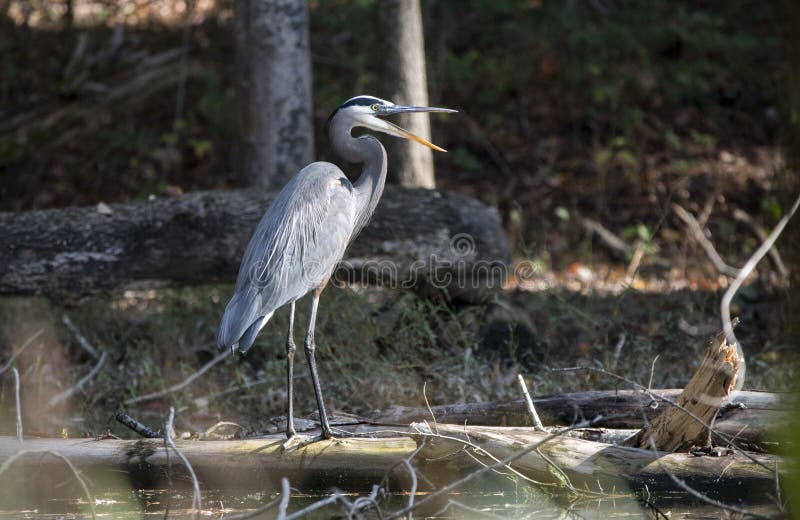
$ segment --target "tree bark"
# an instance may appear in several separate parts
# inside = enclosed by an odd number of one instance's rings
[[[657,449],[670,452],[687,451],[693,446],[706,446],[712,443],[710,432],[702,423],[712,424],[720,407],[733,391],[741,364],[745,361],[740,357],[735,345],[728,344],[724,333],[719,333],[711,342],[699,367],[676,401],[683,409],[672,406],[665,408],[661,414],[648,422],[637,435],[628,440],[625,445],[647,449],[653,445]]]
[[[300,169],[313,160],[314,152],[312,118],[311,68],[308,25],[308,12],[305,0],[235,0],[237,137],[235,156],[236,169],[248,185],[264,188],[282,186]]]
[[[275,194],[256,191],[196,192],[175,198],[98,208],[87,207],[0,214],[0,294],[38,294],[69,299],[113,289],[142,286],[233,281],[252,232]],[[350,247],[333,281],[366,281],[391,286],[444,287],[452,298],[470,301],[487,297],[505,280],[509,251],[496,209],[459,194],[388,186],[372,221]]]
[[[387,30],[388,54],[390,58],[387,62],[388,68],[386,77],[392,82],[387,85],[387,90],[392,93],[394,102],[420,106],[429,106],[427,86],[425,51],[420,0],[387,0],[379,3],[379,8],[384,18],[383,23]],[[389,181],[408,187],[435,188],[435,183],[432,150],[407,140],[393,140],[387,143],[390,164]],[[402,114],[398,119],[399,125],[413,133],[430,140],[430,120],[428,114],[418,113],[414,114]]]

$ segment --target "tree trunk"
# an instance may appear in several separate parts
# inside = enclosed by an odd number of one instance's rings
[[[311,69],[308,26],[308,12],[305,0],[236,0],[235,10],[236,60],[237,129],[235,160],[237,173],[241,175],[246,184],[262,188],[282,186],[300,169],[312,161],[314,156],[312,114]]]
[[[383,24],[387,30],[388,54],[391,58],[386,61],[388,68],[386,76],[390,82],[387,86],[387,91],[392,93],[393,100],[398,103],[421,106],[429,106],[426,73],[425,48],[420,4],[420,0],[386,0],[377,5],[384,17]],[[407,187],[435,188],[432,150],[408,140],[391,140],[387,144],[390,165],[389,180]],[[397,119],[400,126],[426,139],[430,139],[430,120],[428,114],[418,113],[414,114],[403,114]]]
[[[155,284],[233,282],[249,238],[275,194],[261,191],[234,191],[230,192],[195,192],[180,197],[122,205],[62,209],[0,214],[0,236],[4,237],[0,254],[0,294],[40,294],[56,297],[74,298],[112,289]],[[452,298],[470,301],[488,296],[505,280],[509,251],[496,210],[468,197],[452,193],[388,186],[372,221],[350,247],[333,282],[342,281],[342,277],[393,286],[446,288]]]

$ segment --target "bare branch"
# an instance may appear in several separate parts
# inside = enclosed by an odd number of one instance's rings
[[[51,408],[69,398],[83,387],[90,380],[97,375],[105,363],[107,356],[107,352],[103,351],[98,361],[88,374],[79,380],[77,384],[54,396],[48,401],[47,407]]]
[[[14,377],[15,393],[16,415],[16,431],[19,442],[23,444],[23,427],[21,413],[20,388],[20,384],[19,373],[16,367],[12,369]]]
[[[44,329],[40,329],[27,339],[19,349],[11,355],[7,362],[0,368],[0,375],[7,371],[11,366],[13,362],[27,347],[31,345],[34,340],[43,333]]]
[[[64,324],[76,338],[80,346],[96,359],[100,356],[97,351],[91,344],[80,332],[74,324],[65,313],[62,317],[62,321]]]
[[[573,430],[588,427],[603,418],[601,416],[591,420],[587,420],[549,435],[540,441],[533,444],[493,464],[485,466],[429,494],[414,504],[411,508],[407,507],[393,513],[386,517],[389,519],[401,517],[429,502],[439,496],[455,489],[485,473],[504,467],[534,451],[546,443],[567,433]]]
[[[161,431],[156,431],[125,413],[121,411],[118,411],[115,416],[116,420],[143,437],[148,438],[161,438],[163,435]]]
[[[589,218],[582,218],[582,226],[588,231],[597,234],[601,241],[614,250],[625,256],[631,254],[635,249],[605,227],[599,222]]]
[[[160,398],[172,393],[178,392],[192,383],[200,377],[230,354],[230,351],[226,349],[198,370],[182,381],[164,390],[146,394],[125,400],[124,404],[129,405]]]
[[[164,429],[164,439],[179,457],[188,471],[191,477],[193,489],[192,509],[193,507],[192,518],[198,519],[202,508],[199,482],[193,468],[186,457],[179,451],[172,438],[174,414],[174,407],[170,407],[168,419]]]
[[[730,304],[734,296],[739,289],[746,278],[753,270],[758,263],[771,248],[784,229],[788,222],[795,213],[800,205],[800,195],[799,195],[788,212],[782,217],[768,237],[746,262],[723,296],[720,306],[723,327],[728,343],[732,345],[736,345],[743,360],[744,359],[741,349],[734,332],[730,314]],[[741,366],[744,372],[744,362]],[[740,381],[744,379],[741,376]]]
[[[278,513],[277,520],[285,520],[286,518],[287,510],[291,494],[288,478],[284,477],[281,480],[281,497],[280,502],[278,508]]]
[[[736,268],[729,265],[720,257],[710,240],[706,237],[700,225],[697,221],[694,216],[678,204],[672,204],[672,207],[676,214],[686,225],[687,229],[704,251],[708,259],[719,273],[731,277],[736,277],[740,271]]]
[[[763,229],[752,217],[742,210],[736,207],[733,212],[733,217],[734,219],[747,225],[762,243],[767,241],[767,234]],[[788,278],[789,273],[776,246],[769,249],[769,254],[773,261],[780,277],[784,279]]]
[[[546,431],[537,413],[526,384],[522,375],[518,373],[518,381],[523,393],[524,398],[533,422],[534,429],[537,431],[544,432]]]

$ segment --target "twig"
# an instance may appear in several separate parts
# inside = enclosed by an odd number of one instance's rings
[[[730,304],[734,296],[741,286],[746,277],[750,274],[758,263],[771,248],[784,229],[788,222],[795,213],[800,205],[800,194],[798,196],[788,213],[782,217],[768,237],[746,262],[724,294],[720,305],[720,309],[723,327],[728,343],[736,346],[739,353],[742,357],[741,370],[741,375],[744,376],[744,357],[737,339],[734,333],[730,313]],[[744,377],[739,377],[739,383],[740,385]]]
[[[582,220],[582,226],[588,231],[597,234],[600,239],[609,247],[625,256],[631,254],[635,249],[605,227],[599,222],[589,218],[584,217]]]
[[[418,480],[415,472],[413,467],[407,459],[403,459],[403,464],[407,470],[410,476],[412,481],[407,504],[407,508],[409,511],[407,516],[408,520],[413,520],[412,512],[414,508],[414,502],[418,484]]]
[[[14,376],[15,392],[16,414],[16,431],[18,440],[22,445],[23,441],[23,427],[21,413],[20,388],[19,372],[15,366],[12,370]]]
[[[129,405],[156,399],[181,390],[192,383],[221,361],[231,353],[226,349],[198,370],[181,382],[174,385],[164,390],[143,395],[128,399],[123,403]]]
[[[584,421],[549,435],[540,441],[533,444],[493,464],[485,466],[429,494],[415,503],[411,510],[407,507],[391,514],[387,517],[388,519],[397,518],[405,515],[413,509],[416,509],[441,495],[449,492],[474,479],[483,474],[497,469],[506,466],[536,450],[548,442],[563,435],[568,432],[573,430],[590,426],[601,420],[603,416],[599,416],[591,420]]]
[[[686,224],[687,228],[704,251],[707,257],[718,272],[730,277],[738,277],[740,270],[725,263],[716,250],[711,242],[705,235],[701,227],[693,215],[678,204],[672,204],[672,207],[678,217]]]
[[[542,432],[546,431],[539,417],[523,377],[522,374],[518,374],[517,378],[527,405],[528,410],[533,422],[534,430]]]
[[[278,504],[278,499],[274,499],[266,504],[252,511],[221,517],[217,520],[245,520],[259,516],[266,512],[270,510]]]
[[[278,513],[277,520],[285,520],[286,518],[287,510],[291,494],[288,478],[284,477],[281,480],[281,497],[280,502],[278,508]]]
[[[90,492],[84,480],[77,469],[68,458],[57,452],[49,450],[34,451],[28,450],[21,450],[4,461],[0,468],[0,475],[10,468],[13,463],[24,455],[31,454],[50,455],[64,462],[72,472],[74,476],[81,486],[90,509],[92,518],[96,520],[95,501]]]
[[[11,366],[13,362],[27,347],[31,345],[34,340],[43,333],[44,329],[40,329],[31,336],[24,342],[22,346],[13,353],[8,360],[0,369],[0,375],[7,371]]]
[[[52,408],[70,397],[78,391],[82,389],[82,387],[98,373],[105,363],[107,356],[107,352],[103,351],[98,361],[89,373],[79,380],[77,384],[54,396],[48,401],[47,407]]]
[[[622,348],[624,347],[626,340],[626,333],[624,332],[620,334],[620,335],[614,349],[612,357],[612,367],[616,369],[618,362],[621,355]]]
[[[653,359],[652,364],[651,362],[651,367],[649,379],[647,387],[648,391],[652,390],[652,385],[654,374],[655,365],[657,361],[661,354],[657,354]]]
[[[426,380],[423,384],[423,395],[426,406],[428,410],[431,415],[434,425],[434,430],[435,428],[437,435],[438,433],[438,426],[436,418],[429,403],[426,392],[426,388],[427,382]]]
[[[767,238],[767,234],[763,229],[749,214],[738,208],[733,210],[733,218],[738,221],[746,224],[761,242],[766,242]],[[776,246],[769,249],[769,254],[772,259],[776,269],[777,269],[781,278],[786,279],[789,275],[789,273]]]
[[[80,346],[96,359],[100,356],[97,351],[91,344],[80,332],[74,324],[65,313],[62,317],[62,321],[64,324],[76,338]]]
[[[174,414],[174,407],[170,407],[170,411],[167,422],[164,429],[164,438],[169,445],[179,457],[188,471],[192,480],[193,490],[192,509],[193,507],[192,517],[196,519],[199,517],[202,508],[201,503],[201,498],[199,482],[193,468],[186,457],[179,451],[172,438]]]
[[[154,430],[148,426],[140,422],[122,411],[118,411],[115,416],[116,420],[143,437],[148,438],[161,438],[163,434],[159,431]]]

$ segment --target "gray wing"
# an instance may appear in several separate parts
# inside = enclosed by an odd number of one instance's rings
[[[258,225],[244,255],[236,283],[235,293],[227,307],[220,326],[218,343],[221,348],[237,345],[242,352],[251,346],[257,333],[277,308],[304,295],[324,282],[343,255],[353,229],[354,221],[354,204],[352,186],[338,167],[329,163],[317,162],[305,167],[282,189]]]

